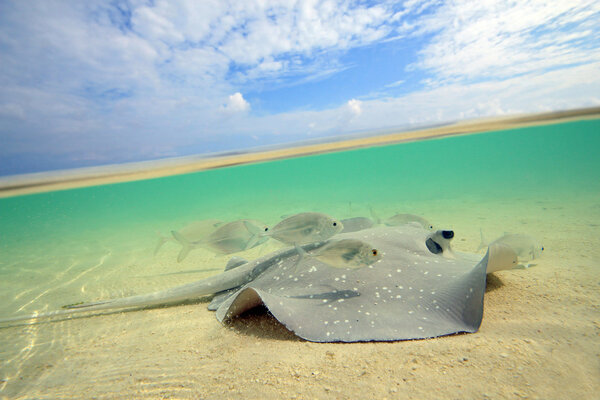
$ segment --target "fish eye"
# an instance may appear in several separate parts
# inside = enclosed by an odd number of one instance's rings
[[[544,251],[544,247],[542,247],[541,250]]]
[[[267,226],[266,228],[265,226],[264,231],[267,232],[269,228]]]
[[[372,249],[371,251],[373,256],[377,256],[378,254],[378,253],[377,249]]]

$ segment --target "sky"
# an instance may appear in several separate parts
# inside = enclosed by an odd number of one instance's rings
[[[362,132],[422,126],[473,118],[600,106],[600,2],[592,0],[483,0],[331,1],[257,0],[104,1],[0,0],[0,175],[6,175],[228,151]]]

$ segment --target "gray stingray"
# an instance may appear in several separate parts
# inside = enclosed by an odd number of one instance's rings
[[[248,262],[236,256],[223,272],[207,279],[155,293],[69,306],[62,310],[40,315],[16,317],[0,321],[3,325],[10,322],[69,315],[74,313],[116,309],[148,307],[153,305],[178,302],[211,294],[216,294],[209,306],[219,321],[224,322],[260,304],[264,304],[274,317],[298,336],[310,341],[327,342],[385,341],[428,338],[462,332],[475,332],[481,324],[489,252],[482,258],[478,255],[453,252],[449,244],[453,236],[452,231],[433,232],[416,226],[407,225],[395,227],[380,227],[336,235],[333,240],[351,238],[365,241],[376,247],[383,257],[368,267],[357,269],[333,268],[313,257],[301,257],[295,247],[285,248]],[[506,268],[512,268],[513,257],[500,254],[493,270],[502,269],[501,261],[506,259],[510,261]],[[315,251],[329,243],[325,241],[301,246],[305,252]],[[495,253],[501,253],[504,248],[497,248]]]

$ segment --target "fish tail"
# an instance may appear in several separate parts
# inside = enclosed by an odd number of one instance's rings
[[[381,220],[374,210],[372,206],[369,206],[371,216],[376,224],[381,224]]]
[[[294,243],[294,246],[296,251],[298,255],[298,258],[294,266],[294,271],[297,272],[300,264],[303,259],[309,256],[310,256],[303,248],[296,243]]]
[[[190,251],[192,249],[191,244],[185,237],[178,232],[176,231],[171,231],[172,234],[175,239],[176,240],[182,245],[182,249],[180,251],[178,255],[177,262],[180,262],[184,260]]]
[[[488,246],[488,244],[484,237],[481,227],[480,230],[480,243],[476,251],[478,251]]]
[[[153,254],[156,255],[160,249],[168,240],[168,238],[163,236],[159,233],[158,232],[159,238],[158,236],[158,241],[155,247],[154,252]]]

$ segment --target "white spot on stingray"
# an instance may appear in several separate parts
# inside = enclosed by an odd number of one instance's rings
[[[280,306],[283,306],[283,302],[281,300],[279,303]]]
[[[419,326],[418,328],[419,330],[423,330],[423,327]]]
[[[317,270],[318,269],[314,266],[313,266],[307,271],[310,272],[316,272]]]
[[[401,295],[396,295],[396,299],[397,297],[398,299],[402,297]]]
[[[425,290],[421,289],[420,288],[419,292],[423,292]]]
[[[337,307],[333,307],[333,310],[336,311],[339,309]]]
[[[473,292],[473,288],[471,288],[469,290],[471,294]]]
[[[440,308],[439,305],[435,305],[437,306],[434,308],[439,309]]]
[[[397,269],[396,272],[400,273],[401,271],[401,269]]]
[[[340,303],[344,301],[344,299],[338,299],[338,303],[339,301]]]
[[[346,279],[346,275],[345,274],[341,276],[342,279]]]
[[[437,300],[433,300],[432,302],[433,304],[437,303]]]
[[[339,320],[335,320],[333,323],[335,324],[339,324],[340,321]]]
[[[331,336],[329,335],[332,333],[328,332],[326,334],[327,336]]]
[[[297,281],[298,281],[298,278],[297,277],[292,280]]]
[[[328,321],[324,321],[324,324],[327,325],[328,325],[329,322]]]
[[[410,314],[413,314],[415,312],[411,310],[407,312]]]
[[[373,267],[373,265],[369,265],[368,268],[372,269]],[[380,261],[379,259],[378,263]]]
[[[338,281],[339,281],[339,278],[337,277],[333,280]]]
[[[403,286],[399,285],[401,286],[396,286],[400,289],[403,289]]]
[[[370,312],[365,312],[366,315],[370,315]]]
[[[349,323],[349,320],[345,319],[347,320],[344,320],[345,323]]]
[[[426,271],[425,270],[424,275],[426,275],[430,272]]]
[[[389,288],[385,287],[382,287],[383,290],[387,290]]]
[[[437,292],[433,291],[431,293],[432,295],[436,295],[434,294]]]
[[[328,307],[331,308],[332,306],[332,304],[329,304]]]
[[[288,278],[293,278],[293,275],[288,275]]]
[[[391,278],[392,276],[392,274],[388,274],[387,276]]]
[[[322,301],[323,303],[327,303],[329,301],[327,299],[323,299]]]

